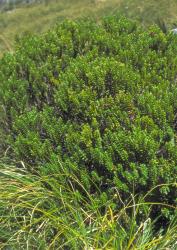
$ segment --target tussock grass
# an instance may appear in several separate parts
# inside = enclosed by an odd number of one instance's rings
[[[154,222],[148,217],[152,206],[157,204],[144,201],[152,190],[145,197],[138,200],[135,195],[125,202],[121,198],[117,190],[115,190],[114,198],[116,198],[120,208],[118,210],[113,207],[111,200],[104,203],[100,204],[94,194],[89,194],[77,177],[73,175],[68,175],[64,173],[60,175],[42,176],[32,175],[23,170],[18,170],[12,166],[5,166],[1,163],[0,172],[0,235],[1,249],[75,249],[94,250],[98,249],[113,250],[132,250],[130,249],[144,250],[148,249],[155,250],[166,249],[175,250],[177,246],[177,234],[176,236],[177,227],[174,220],[165,232],[161,231],[157,232],[154,231]],[[138,218],[144,206],[146,209],[146,217],[143,217],[142,221],[138,223]],[[169,206],[165,204],[160,204],[163,206]]]

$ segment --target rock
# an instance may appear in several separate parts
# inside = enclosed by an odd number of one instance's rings
[[[177,28],[173,29],[172,28],[171,32],[176,35],[177,33]]]

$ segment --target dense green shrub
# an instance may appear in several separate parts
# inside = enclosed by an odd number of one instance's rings
[[[83,22],[77,22],[67,21],[42,36],[26,36],[18,43],[15,54],[6,54],[0,62],[1,71],[0,76],[0,100],[3,107],[3,130],[6,135],[6,145],[11,145],[11,154],[18,160],[22,160],[31,171],[35,171],[35,166],[39,166],[40,172],[44,174],[58,173],[62,171],[75,173],[92,194],[95,190],[90,182],[90,176],[101,190],[111,195],[113,188],[117,188],[125,198],[132,192],[145,193],[154,186],[164,183],[172,183],[176,182],[177,150],[176,138],[177,124],[177,90],[176,86],[177,68],[177,37],[171,34],[165,35],[158,27],[154,26],[145,31],[137,27],[136,24],[123,18],[113,17],[107,17],[98,25],[91,21]],[[175,203],[175,190],[173,186],[166,188],[161,188],[154,196],[155,202]],[[165,211],[166,216],[170,216],[169,211]]]

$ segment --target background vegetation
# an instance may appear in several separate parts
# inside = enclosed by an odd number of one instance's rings
[[[130,18],[136,19],[143,25],[158,23],[163,21],[168,24],[169,28],[176,26],[176,22],[177,16],[176,17],[177,2],[174,0],[165,1],[167,0],[143,0],[145,1],[137,0],[64,0],[50,0],[46,1],[33,1],[36,3],[26,4],[16,4],[16,8],[14,10],[13,5],[9,5],[5,12],[3,11],[0,14],[0,49],[1,53],[6,49],[10,50],[13,49],[15,38],[26,32],[39,33],[46,31],[58,22],[59,22],[67,18],[71,19],[91,17],[95,19],[99,20],[101,16],[109,15],[118,12]],[[0,8],[4,11],[4,8]]]

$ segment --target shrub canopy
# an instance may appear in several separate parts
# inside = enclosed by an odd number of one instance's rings
[[[155,185],[172,183],[176,182],[177,150],[176,138],[177,122],[177,89],[176,85],[177,69],[177,36],[170,34],[164,34],[157,26],[152,26],[145,30],[125,18],[107,17],[99,24],[89,21],[82,21],[78,22],[66,21],[47,33],[40,36],[26,36],[18,43],[15,54],[6,54],[0,62],[1,71],[0,76],[0,101],[3,108],[3,114],[2,125],[6,146],[11,145],[11,154],[18,160],[22,160],[32,172],[36,167],[44,174],[55,173],[65,171],[75,173],[89,190],[93,193],[91,179],[96,183],[100,189],[110,195],[114,187],[125,197],[133,192],[145,192]],[[164,201],[173,204],[176,198],[173,188],[163,187],[156,193],[155,200],[160,202]]]

